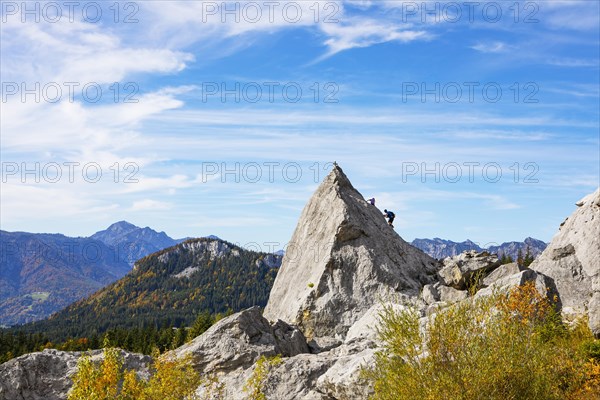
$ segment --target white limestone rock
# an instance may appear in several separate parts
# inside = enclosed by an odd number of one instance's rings
[[[558,232],[544,252],[531,264],[530,268],[546,275],[553,279],[559,294],[564,313],[572,313],[576,315],[587,316],[590,322],[590,327],[595,335],[600,337],[600,308],[598,280],[600,279],[600,188],[593,193],[586,196],[575,204],[579,207],[561,224]]]
[[[435,260],[406,242],[388,225],[379,209],[367,203],[363,197],[352,185],[340,168],[336,166],[318,188],[304,209],[287,250],[280,270],[274,283],[264,315],[269,320],[281,319],[299,328],[309,340],[315,340],[319,343],[331,343],[335,340],[343,341],[349,328],[374,305],[397,295],[418,296],[423,285],[432,282],[439,265]]]

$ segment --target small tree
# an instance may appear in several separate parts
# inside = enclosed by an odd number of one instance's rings
[[[189,400],[194,399],[194,392],[202,383],[201,377],[191,366],[190,358],[179,360],[170,360],[160,356],[157,348],[153,353],[154,361],[152,377],[147,381],[138,378],[134,370],[124,370],[123,361],[118,349],[112,348],[105,348],[103,361],[99,363],[94,363],[89,354],[83,355],[78,362],[78,371],[73,377],[73,386],[68,395],[68,400]]]
[[[531,254],[529,244],[526,249],[526,252],[525,257],[523,261],[523,266],[525,267],[529,267],[534,260],[534,258]]]
[[[523,266],[524,259],[523,258],[522,251],[519,247],[517,255],[517,263],[519,266]]]
[[[212,326],[214,322],[214,318],[206,311],[204,311],[197,317],[194,323],[188,333],[187,341],[192,340],[203,333],[207,330]]]

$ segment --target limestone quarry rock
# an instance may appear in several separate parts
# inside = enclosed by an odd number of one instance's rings
[[[71,376],[77,371],[77,362],[83,353],[79,352],[67,352],[51,349],[47,349],[41,352],[27,354],[4,363],[0,365],[0,399],[13,400],[65,400],[72,385]],[[149,374],[148,367],[152,359],[148,356],[121,351],[125,368],[136,370],[141,377],[148,378]],[[100,361],[103,357],[102,349],[91,352],[93,361]]]
[[[593,193],[586,196],[575,204],[579,207],[561,224],[558,232],[544,252],[531,264],[530,268],[552,278],[558,291],[564,314],[571,314],[587,316],[590,322],[590,327],[595,335],[600,337],[600,302],[598,298],[600,294],[600,288],[598,284],[600,277],[600,188]]]
[[[279,319],[299,327],[309,340],[313,339],[321,343],[330,343],[334,340],[343,340],[349,328],[373,305],[399,293],[409,296],[417,296],[424,284],[431,283],[438,268],[435,260],[407,243],[389,226],[378,208],[369,204],[353,186],[340,168],[336,166],[315,192],[304,209],[287,250],[270,295],[264,314],[266,318],[273,321]]]
[[[471,279],[476,277],[478,274],[482,277],[486,274],[492,271],[500,265],[500,261],[496,255],[492,255],[487,252],[478,252],[475,250],[466,251],[455,257],[449,257],[443,260],[443,266],[438,273],[441,281],[444,285],[452,287],[459,290],[465,290]]]
[[[308,346],[304,337],[300,331],[291,327],[282,321],[277,321],[273,327],[262,315],[260,307],[253,307],[225,318],[214,325],[204,333],[188,343],[169,353],[177,358],[191,354],[193,367],[200,372],[226,372],[233,371],[239,368],[249,368],[263,355],[267,357],[279,355],[287,357],[309,352]]]

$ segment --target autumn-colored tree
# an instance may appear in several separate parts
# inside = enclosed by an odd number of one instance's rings
[[[78,371],[73,378],[73,386],[68,396],[68,400],[112,400],[117,399],[118,391],[118,386],[123,376],[122,365],[122,358],[118,350],[114,348],[106,348],[104,354],[104,360],[100,363],[95,363],[89,354],[83,355],[78,362]]]
[[[190,358],[179,360],[161,357],[157,349],[154,353],[154,361],[151,378],[147,381],[139,378],[134,370],[124,370],[122,357],[119,350],[114,348],[105,348],[104,353],[104,359],[98,363],[93,362],[89,354],[81,357],[78,363],[78,370],[73,379],[73,386],[68,396],[68,400],[189,400],[194,399],[194,392],[203,382],[199,374],[192,368]]]

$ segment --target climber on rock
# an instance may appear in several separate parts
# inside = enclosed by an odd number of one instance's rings
[[[386,210],[388,209],[384,209],[384,217],[388,219],[388,224],[394,229],[393,222],[395,218],[395,214],[391,211]]]
[[[371,198],[367,200],[370,204],[374,206],[375,204],[375,198],[373,198],[375,197]]]

